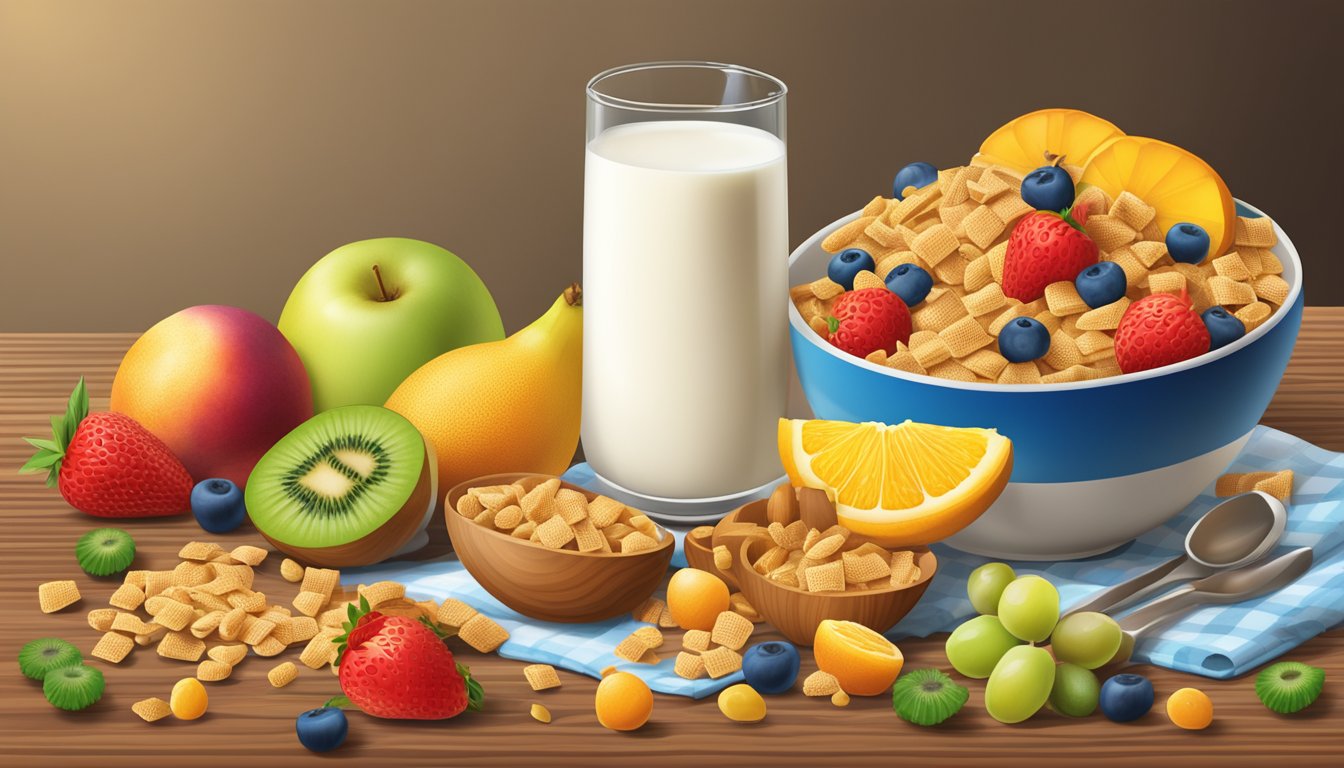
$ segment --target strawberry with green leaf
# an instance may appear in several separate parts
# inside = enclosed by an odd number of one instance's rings
[[[469,668],[456,662],[437,628],[425,621],[371,611],[367,600],[361,597],[359,606],[349,605],[345,634],[332,640],[338,645],[337,664],[342,691],[354,705],[369,715],[386,718],[431,720],[451,718],[465,710],[480,711],[483,700],[483,689],[470,675]]]
[[[38,449],[36,454],[20,468],[20,472],[47,471],[47,487],[58,486],[63,497],[73,508],[97,517],[131,518],[175,515],[189,510],[193,481],[184,466],[162,441],[133,419],[122,414],[106,412],[89,413],[89,397],[82,377],[70,397],[65,414],[51,418],[53,434],[51,439],[25,438],[26,442]]]

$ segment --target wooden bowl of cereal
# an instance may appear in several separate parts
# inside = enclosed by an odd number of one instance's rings
[[[836,525],[825,530],[811,527],[801,518],[788,522],[767,519],[767,500],[748,503],[724,520],[735,524],[738,537],[732,571],[741,593],[762,617],[798,646],[811,646],[817,626],[825,619],[854,621],[883,633],[902,619],[922,597],[937,569],[936,557],[925,546],[891,552]],[[764,527],[765,536],[746,532],[745,525]],[[817,591],[807,589],[809,579],[815,579]],[[815,564],[803,561],[810,557]]]
[[[600,621],[630,612],[651,595],[662,582],[673,555],[674,537],[641,514],[615,501],[546,475],[510,473],[485,476],[459,484],[448,492],[445,519],[453,547],[466,569],[490,594],[515,611],[538,620],[572,623]]]

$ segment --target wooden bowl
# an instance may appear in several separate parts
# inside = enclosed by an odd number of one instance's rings
[[[840,592],[812,593],[768,580],[750,565],[774,544],[768,537],[748,536],[741,540],[733,566],[735,576],[741,592],[760,615],[792,642],[800,646],[812,646],[817,626],[825,619],[854,621],[881,633],[891,628],[909,612],[924,594],[937,568],[936,557],[925,547],[911,547],[922,575],[918,581],[898,587]],[[736,522],[764,521],[765,502],[756,500],[729,516]]]
[[[484,476],[457,485],[447,493],[445,513],[447,528],[455,550],[467,570],[494,597],[521,614],[544,621],[572,623],[600,621],[630,612],[655,592],[665,576],[673,554],[674,538],[666,530],[657,548],[634,553],[584,553],[568,550],[555,550],[477,524],[455,512],[457,501],[472,487],[520,482],[529,489],[549,477],[541,474],[509,473]],[[582,492],[590,501],[598,495],[563,481],[561,486]]]

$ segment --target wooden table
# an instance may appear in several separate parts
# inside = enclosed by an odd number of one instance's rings
[[[18,436],[42,434],[80,374],[87,377],[95,409],[105,407],[112,375],[133,334],[0,335],[0,468],[0,511],[5,527],[0,542],[0,654],[7,671],[0,675],[0,765],[200,765],[293,766],[317,764],[503,766],[539,764],[675,766],[724,764],[829,766],[843,764],[1132,766],[1137,764],[1197,766],[1338,764],[1344,754],[1339,719],[1344,710],[1344,629],[1337,628],[1295,650],[1290,656],[1325,668],[1330,682],[1321,701],[1299,717],[1278,717],[1264,709],[1253,693],[1251,676],[1223,683],[1153,668],[1143,669],[1159,692],[1159,708],[1134,724],[1116,725],[1097,715],[1080,722],[1044,712],[1020,726],[1000,726],[982,710],[982,683],[971,681],[971,701],[957,717],[937,729],[922,729],[895,718],[888,697],[858,698],[845,710],[797,694],[769,699],[769,718],[759,725],[736,725],[723,718],[713,702],[658,696],[652,721],[639,732],[619,734],[599,728],[592,710],[594,680],[562,672],[563,689],[536,694],[524,683],[520,663],[477,654],[451,641],[487,689],[487,711],[442,722],[385,722],[352,712],[350,737],[344,748],[320,757],[302,750],[294,735],[293,717],[339,691],[330,673],[304,669],[297,682],[276,691],[264,679],[272,660],[250,659],[228,681],[208,684],[212,706],[203,720],[143,723],[130,712],[131,702],[150,696],[166,697],[173,683],[195,668],[142,651],[106,670],[107,693],[97,705],[80,713],[62,713],[45,704],[38,685],[22,677],[12,663],[22,642],[47,635],[67,638],[87,652],[98,636],[85,622],[87,610],[104,605],[117,580],[95,580],[79,572],[71,552],[75,538],[98,522],[73,511],[37,477],[13,474],[28,452]],[[1309,308],[1292,365],[1264,422],[1334,450],[1344,448],[1344,308]],[[137,568],[169,568],[180,545],[191,539],[263,543],[251,529],[222,536],[204,535],[190,518],[125,523],[138,542]],[[1180,732],[1159,709],[1166,694],[1187,684],[1205,689],[1216,702],[1216,723],[1204,732]],[[84,595],[82,603],[54,615],[39,614],[35,592],[38,582],[75,577]],[[902,643],[908,667],[946,666],[941,638]],[[279,579],[274,555],[259,570],[258,588],[286,603],[296,590]],[[536,723],[526,715],[532,701],[543,702],[555,716],[550,726]]]

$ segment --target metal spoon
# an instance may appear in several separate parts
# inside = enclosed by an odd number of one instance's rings
[[[1185,539],[1185,552],[1131,579],[1103,590],[1081,604],[1070,609],[1069,614],[1087,611],[1107,612],[1122,609],[1172,584],[1206,577],[1221,571],[1238,568],[1256,561],[1277,544],[1286,526],[1287,510],[1279,499],[1260,491],[1252,491],[1224,500],[1210,509],[1193,524]]]
[[[1154,628],[1196,606],[1237,603],[1276,591],[1295,581],[1309,570],[1314,558],[1311,547],[1302,547],[1268,560],[1235,570],[1226,570],[1182,586],[1117,621],[1125,635],[1113,662],[1128,659],[1136,642],[1151,633]]]

